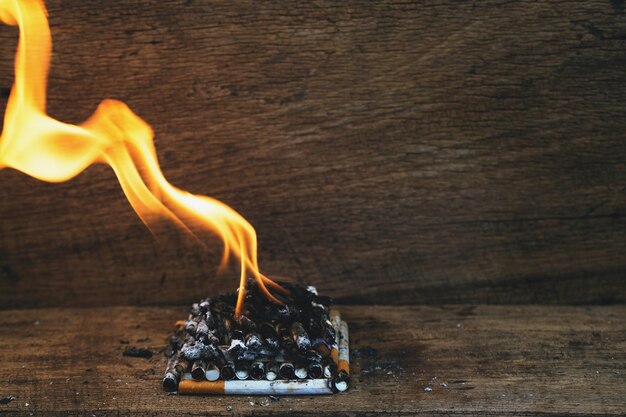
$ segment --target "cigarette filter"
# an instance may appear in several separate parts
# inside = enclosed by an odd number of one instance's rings
[[[297,366],[295,370],[295,376],[299,379],[304,379],[307,377],[308,373],[308,371],[306,367],[304,366]]]
[[[317,379],[322,377],[323,373],[323,368],[321,364],[322,363],[313,363],[309,365],[308,370],[309,377],[313,379]]]
[[[279,380],[275,381],[257,380],[209,381],[197,381],[186,379],[181,381],[178,387],[178,393],[182,395],[205,395],[209,394],[242,395],[315,395],[332,394],[331,385],[331,381],[327,379],[302,380],[298,381],[285,381]]]
[[[205,376],[208,381],[214,381],[220,378],[220,371],[218,367],[213,363],[209,363],[207,367],[205,372]]]

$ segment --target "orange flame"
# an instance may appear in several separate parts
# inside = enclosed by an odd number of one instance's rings
[[[257,256],[257,240],[255,230],[242,216],[226,205],[210,197],[192,194],[171,185],[165,178],[158,163],[151,127],[121,102],[109,99],[102,102],[92,116],[80,125],[67,124],[49,117],[45,111],[47,78],[51,52],[51,38],[45,6],[41,0],[0,0],[0,21],[19,27],[19,41],[15,63],[15,81],[8,100],[0,142],[0,168],[10,167],[43,181],[60,182],[71,179],[95,162],[106,163],[113,169],[128,200],[147,227],[153,214],[163,215],[193,234],[183,219],[192,219],[221,237],[225,247],[221,267],[225,265],[231,253],[240,260],[241,268],[236,313],[241,314],[244,300],[247,274],[251,272],[265,296],[277,303],[281,303],[268,289],[268,287],[285,294],[285,290],[259,271]]]

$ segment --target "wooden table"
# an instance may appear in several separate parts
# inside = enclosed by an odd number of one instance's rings
[[[166,394],[160,386],[164,365],[163,348],[173,322],[186,314],[186,307],[111,307],[76,309],[7,310],[0,312],[0,397],[11,394],[17,399],[0,407],[0,415],[14,416],[119,415],[177,416],[182,415],[284,414],[300,416],[443,415],[617,415],[626,411],[626,306],[583,307],[491,306],[342,306],[341,311],[351,328],[353,385],[349,391],[340,395],[317,397],[283,397],[276,401],[264,397],[189,397]],[[126,346],[146,347],[156,352],[152,359],[131,358],[121,355]]]

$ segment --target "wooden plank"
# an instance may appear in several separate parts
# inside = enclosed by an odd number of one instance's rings
[[[625,154],[626,102],[626,19],[621,1],[464,2],[326,1],[281,2],[161,0],[120,0],[104,6],[96,0],[49,0],[55,54],[50,79],[49,113],[65,121],[78,122],[88,117],[102,98],[118,97],[154,126],[158,151],[166,175],[178,186],[222,199],[250,219],[259,233],[261,263],[265,272],[313,282],[322,290],[345,303],[613,303],[626,301]],[[109,304],[161,304],[190,302],[188,287],[211,293],[235,287],[236,270],[222,279],[212,279],[220,256],[217,242],[207,252],[186,243],[176,231],[166,232],[158,244],[131,211],[109,169],[98,165],[69,183],[49,185],[8,170],[0,171],[0,308]],[[11,84],[15,28],[0,27],[0,86],[5,96]]]
[[[125,346],[147,347],[156,352],[161,351],[174,321],[187,315],[185,308],[115,307],[111,308],[12,310],[0,312],[0,351],[3,357],[0,372],[0,395],[12,394],[18,399],[0,408],[0,413],[15,416],[34,414],[47,416],[76,415],[231,415],[228,405],[234,414],[345,415],[506,415],[619,415],[626,408],[626,306],[586,307],[493,306],[403,307],[351,306],[341,308],[342,316],[348,320],[351,334],[353,387],[344,394],[325,397],[283,398],[276,402],[264,397],[223,397],[199,398],[167,395],[160,386],[165,361],[159,352],[150,360],[121,356]],[[125,339],[130,345],[119,343]]]

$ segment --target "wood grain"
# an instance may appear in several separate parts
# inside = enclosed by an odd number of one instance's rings
[[[266,273],[313,282],[324,292],[346,303],[614,303],[626,301],[626,192],[626,71],[626,16],[623,1],[460,2],[330,1],[281,2],[164,0],[122,0],[106,4],[93,0],[48,0],[55,52],[50,77],[49,113],[65,121],[78,122],[88,117],[102,98],[123,99],[155,128],[157,149],[166,174],[175,185],[224,200],[249,219],[259,232],[261,265]],[[215,279],[219,255],[217,242],[204,251],[169,229],[156,242],[132,212],[109,169],[97,165],[69,183],[50,185],[9,170],[0,171],[0,308],[185,303],[197,297],[189,289],[209,294],[236,286],[236,271]],[[14,28],[0,27],[0,94],[3,107],[12,81],[12,64],[17,35]]]
[[[188,314],[183,308],[126,307],[70,309],[7,310],[0,312],[0,351],[3,355],[0,371],[0,395],[13,394],[17,399],[8,405],[0,406],[0,415],[27,416],[31,413],[44,416],[87,415],[106,416],[243,415],[258,414],[320,416],[426,415],[501,416],[555,415],[564,416],[603,415],[621,415],[626,407],[626,306],[588,307],[474,306],[412,307],[341,306],[342,316],[348,319],[351,337],[353,386],[345,394],[323,397],[283,398],[274,402],[265,397],[220,397],[202,398],[167,395],[159,385],[166,362],[160,353],[149,360],[121,356],[125,346],[148,347],[156,352],[162,350],[172,322]]]

